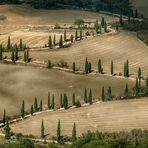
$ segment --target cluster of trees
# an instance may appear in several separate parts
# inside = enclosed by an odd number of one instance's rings
[[[59,143],[63,143],[63,141],[64,143],[63,138],[61,134],[61,124],[60,120],[58,120],[57,129],[56,136],[57,134],[56,138],[57,136],[57,142]],[[76,123],[74,123],[73,126],[72,132],[71,141],[74,142],[77,140],[76,127]],[[42,139],[45,138],[45,129],[44,122],[42,119],[41,125],[41,129],[40,134],[41,132],[41,137]]]
[[[20,4],[20,0],[0,0],[0,4]]]
[[[131,4],[129,0],[122,0],[124,1],[119,0],[113,1],[115,0],[32,0],[28,1],[33,7],[38,8],[46,8],[44,9],[56,8],[60,7],[60,8],[68,6],[71,7],[83,8],[87,8],[91,10],[95,10],[98,11],[103,10],[108,11],[112,13],[117,13],[125,15],[132,13],[132,8]]]
[[[86,147],[93,147],[110,148],[140,148],[138,147],[147,148],[148,146],[148,131],[146,130],[143,131],[139,129],[135,129],[130,132],[117,132],[111,133],[107,132],[103,133],[98,131],[94,132],[87,131],[89,132],[85,134],[84,134],[73,143],[71,147],[75,148]]]
[[[27,48],[27,47],[23,45],[22,39],[20,39],[20,44],[19,45],[15,44],[16,45],[12,46],[10,37],[8,37],[7,47],[3,47],[2,43],[0,46],[0,61],[2,61],[4,59],[3,54],[6,50],[7,51],[11,52],[11,58],[12,62],[16,62],[19,58],[18,52],[23,50],[24,52],[24,62],[27,63],[30,61],[29,54],[29,48]]]
[[[63,48],[64,47],[64,43],[68,41],[71,41],[72,44],[74,41],[75,40],[76,41],[84,39],[83,38],[83,34],[82,29],[80,29],[79,34],[78,36],[78,31],[76,28],[75,35],[76,36],[72,35],[71,34],[70,39],[67,38],[67,34],[66,30],[64,30],[64,34],[59,36],[61,37],[60,38],[58,44],[56,41],[56,35],[54,35],[53,40],[51,36],[49,36],[48,43],[48,47],[51,49],[57,45],[59,45],[59,48]]]

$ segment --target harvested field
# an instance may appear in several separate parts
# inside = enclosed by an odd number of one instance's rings
[[[4,15],[8,18],[7,19],[5,22],[1,22],[1,23],[5,23],[5,25],[12,25],[14,22],[16,26],[17,25],[37,25],[35,24],[42,25],[53,25],[57,23],[60,24],[73,24],[76,18],[77,19],[85,19],[89,18],[89,19],[93,18],[96,19],[101,20],[102,17],[106,17],[105,18],[108,22],[117,20],[119,18],[117,18],[110,16],[97,13],[84,11],[78,10],[66,10],[68,9],[60,10],[40,10],[34,9],[31,7],[27,5],[0,5],[0,15]]]
[[[35,59],[46,61],[50,60],[54,63],[58,63],[61,59],[68,63],[69,67],[70,65],[71,67],[73,62],[76,62],[76,67],[82,69],[84,69],[84,67],[86,56],[92,64],[92,69],[97,69],[97,64],[99,59],[101,59],[103,64],[104,71],[108,73],[110,73],[110,63],[112,59],[114,62],[115,68],[114,68],[116,73],[120,73],[119,72],[123,73],[123,67],[124,63],[128,58],[130,67],[130,73],[136,75],[137,75],[137,71],[138,67],[141,67],[143,76],[148,76],[148,47],[141,41],[137,38],[136,34],[131,32],[126,31],[122,31],[117,34],[109,35],[105,35],[86,39],[80,42],[78,42],[73,45],[69,48],[56,50],[44,51],[32,51],[30,54],[31,57]]]
[[[128,83],[130,88],[134,86],[135,82],[132,80],[128,80],[123,78],[119,78],[107,76],[91,75],[77,75],[60,71],[55,70],[51,70],[29,67],[18,66],[4,65],[0,64],[0,71],[1,75],[0,80],[0,102],[1,106],[0,111],[0,116],[2,117],[4,107],[7,111],[8,115],[14,115],[19,113],[20,111],[21,104],[23,99],[25,100],[26,108],[30,110],[30,106],[34,103],[34,98],[37,97],[39,101],[41,99],[43,100],[43,104],[47,104],[47,95],[49,91],[51,94],[55,94],[55,99],[56,103],[59,103],[60,98],[60,94],[67,93],[68,95],[69,100],[71,103],[72,93],[75,92],[76,94],[76,98],[82,100],[83,100],[84,90],[85,86],[88,90],[92,87],[93,98],[96,99],[100,98],[102,86],[105,86],[105,88],[108,88],[108,86],[112,86],[112,94],[116,96],[124,95],[123,94],[126,83]]]
[[[56,133],[57,123],[60,118],[61,122],[61,125],[62,135],[66,135],[71,136],[72,126],[73,128],[73,123],[75,122],[77,126],[77,134],[80,135],[83,133],[87,132],[88,129],[92,131],[98,130],[101,131],[107,131],[111,132],[116,131],[129,131],[135,128],[138,129],[138,128],[143,129],[148,129],[147,122],[148,124],[148,113],[147,115],[148,109],[148,98],[142,98],[144,99],[117,101],[115,101],[96,104],[77,109],[71,109],[67,111],[65,111],[45,112],[15,124],[11,125],[12,131],[16,133],[20,133],[20,132],[26,135],[31,135],[29,134],[39,137],[40,135],[40,130],[41,122],[42,118],[44,120],[45,130],[45,135],[50,136],[56,136]]]

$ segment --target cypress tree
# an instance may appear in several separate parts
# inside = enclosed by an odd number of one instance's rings
[[[87,95],[87,89],[85,87],[84,98],[84,102],[87,103],[88,102]]]
[[[125,77],[129,77],[129,64],[128,59],[124,64],[124,75]]]
[[[120,22],[119,20],[121,27],[123,24],[123,19],[121,14],[120,17]]]
[[[74,122],[72,133],[72,142],[75,142],[77,138],[76,133],[76,124]]]
[[[53,44],[55,47],[56,45],[56,35],[54,33]]]
[[[38,110],[38,101],[36,97],[34,103],[34,109],[36,113]]]
[[[25,114],[25,103],[23,99],[21,109],[21,116],[24,120]]]
[[[6,123],[6,125],[4,129],[5,135],[5,139],[7,139],[7,140],[11,138],[11,128],[9,127],[9,123],[7,118]]]
[[[112,97],[112,91],[110,86],[109,85],[108,92],[108,96],[110,100]]]
[[[102,17],[101,24],[102,27],[104,27],[105,21],[104,17]]]
[[[62,35],[60,36],[59,47],[62,48],[63,48],[63,36]]]
[[[0,46],[0,60],[3,60],[3,48],[1,43]]]
[[[127,83],[125,89],[124,93],[124,97],[127,98],[128,98],[129,94],[129,90],[128,85]]]
[[[64,40],[66,43],[67,39],[67,33],[65,29],[64,31]]]
[[[78,32],[76,28],[75,37],[75,41],[79,40],[78,39]]]
[[[88,100],[89,103],[92,104],[92,90],[90,89]]]
[[[54,109],[55,109],[55,105],[54,98],[54,94],[52,95],[52,99],[51,108]]]
[[[51,50],[52,46],[52,40],[51,36],[49,36],[48,45],[48,46]]]
[[[82,28],[81,30],[80,28],[80,40],[84,39],[83,38]]]
[[[41,126],[41,137],[43,140],[44,136],[44,121],[42,119]]]
[[[23,44],[22,39],[20,39],[20,43],[19,46],[20,50],[23,50]]]
[[[33,117],[34,112],[33,105],[31,105],[30,113]]]
[[[105,91],[103,86],[102,89],[102,93],[101,97],[102,101],[105,101]]]
[[[24,61],[26,64],[27,59],[26,50],[24,50]]]
[[[104,26],[104,31],[107,32],[107,23],[105,21]]]
[[[26,49],[26,61],[28,64],[29,60],[29,49]]]
[[[64,94],[63,101],[63,105],[64,109],[68,109],[68,99],[66,94]]]
[[[11,57],[12,62],[15,62],[15,55],[14,48],[12,48],[12,52]]]
[[[16,62],[18,59],[18,48],[16,43],[15,48],[15,58],[14,58]]]
[[[95,24],[95,30],[97,35],[99,31],[98,32],[99,28],[98,19]]]
[[[129,77],[129,63],[127,59],[126,64],[126,77]]]
[[[138,78],[136,78],[135,91],[135,95],[138,96],[139,94],[139,85]]]
[[[75,73],[76,69],[75,62],[73,62],[73,73]]]
[[[138,78],[140,81],[141,77],[141,68],[139,66],[138,73]]]
[[[73,93],[73,97],[72,102],[73,106],[75,106],[75,101],[76,103],[75,97],[75,93]]]
[[[102,64],[100,59],[99,58],[98,65],[98,71],[101,75],[102,71]]]
[[[73,41],[73,36],[72,34],[70,38],[72,44]]]
[[[111,75],[115,74],[114,73],[114,65],[112,60],[111,62]]]
[[[50,93],[48,91],[48,109],[51,109],[51,102]]]
[[[89,70],[88,68],[89,64],[86,56],[85,67],[85,73],[88,74]]]
[[[88,64],[88,72],[91,73],[92,71],[92,67],[90,61]]]
[[[40,111],[44,110],[43,109],[42,104],[42,100],[40,100]]]
[[[7,50],[9,51],[11,48],[11,40],[9,35],[7,45]]]
[[[6,120],[6,110],[4,108],[3,119],[3,123],[5,126]]]
[[[58,121],[57,130],[57,142],[60,143],[61,141],[61,127],[60,120]]]
[[[60,105],[62,109],[63,107],[63,97],[61,93],[60,98]]]

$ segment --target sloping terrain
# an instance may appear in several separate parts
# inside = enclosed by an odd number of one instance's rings
[[[73,127],[73,123],[75,122],[77,126],[77,134],[78,136],[82,134],[83,133],[87,132],[87,130],[95,131],[95,130],[112,132],[113,131],[123,131],[121,130],[129,131],[135,128],[148,129],[147,123],[148,121],[148,113],[147,115],[148,109],[148,98],[142,98],[144,99],[134,100],[115,101],[96,104],[89,106],[84,107],[77,109],[72,109],[65,111],[45,112],[20,122],[12,125],[11,127],[13,132],[18,133],[22,133],[26,135],[29,135],[40,136],[40,130],[42,118],[44,120],[45,130],[45,135],[50,136],[56,136],[56,132],[57,124],[58,120],[61,120],[61,125],[62,135],[66,135],[71,136],[72,129]]]
[[[105,35],[86,39],[73,45],[69,48],[49,51],[50,52],[46,51],[36,52],[34,51],[30,53],[31,57],[40,60],[46,60],[44,61],[50,60],[54,63],[56,63],[63,59],[66,63],[67,62],[71,67],[73,62],[76,62],[76,67],[82,69],[84,69],[84,67],[86,56],[88,59],[92,64],[92,69],[96,69],[97,71],[97,64],[99,59],[101,59],[103,64],[104,71],[108,73],[109,75],[110,71],[110,64],[112,59],[114,62],[114,67],[115,65],[114,71],[118,73],[120,72],[123,73],[124,62],[128,59],[129,60],[130,70],[130,74],[132,74],[137,75],[137,71],[139,67],[141,67],[143,76],[148,76],[148,48],[143,42],[138,39],[135,33],[124,31],[119,32],[121,33],[110,35]]]
[[[30,107],[34,102],[35,97],[37,97],[38,101],[43,100],[43,105],[47,105],[47,95],[49,91],[51,94],[55,94],[55,101],[58,105],[60,102],[60,94],[62,94],[67,93],[69,101],[70,103],[72,100],[72,95],[75,91],[76,95],[76,99],[82,100],[83,103],[84,89],[87,88],[89,92],[90,87],[92,90],[93,98],[96,99],[100,98],[102,86],[105,86],[106,90],[110,85],[112,88],[112,94],[116,96],[118,96],[123,95],[126,83],[129,83],[129,87],[133,87],[135,83],[133,80],[129,80],[122,78],[111,77],[109,76],[89,75],[85,76],[81,75],[77,75],[69,73],[59,71],[55,70],[50,70],[37,68],[18,66],[4,65],[0,65],[0,71],[1,75],[0,80],[0,105],[1,103],[0,111],[1,118],[3,113],[4,107],[7,111],[8,115],[15,115],[20,113],[21,103],[22,105],[22,100],[25,100],[25,105],[26,110],[30,111]]]

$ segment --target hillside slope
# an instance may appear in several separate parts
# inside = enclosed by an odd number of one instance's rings
[[[40,128],[42,119],[44,120],[45,130],[45,135],[50,136],[56,136],[56,131],[57,123],[60,118],[61,121],[61,125],[62,135],[66,135],[71,136],[72,126],[73,128],[73,123],[75,122],[77,126],[77,134],[78,136],[82,134],[83,133],[87,132],[87,130],[95,131],[95,130],[112,132],[113,131],[123,131],[121,130],[129,131],[135,128],[148,129],[147,123],[148,121],[148,113],[147,115],[148,109],[148,98],[142,98],[144,99],[134,100],[115,101],[109,102],[96,104],[89,106],[84,107],[77,109],[72,109],[65,111],[46,112],[30,118],[20,122],[12,125],[11,127],[13,132],[18,133],[22,133],[26,135],[29,135],[40,136]]]

